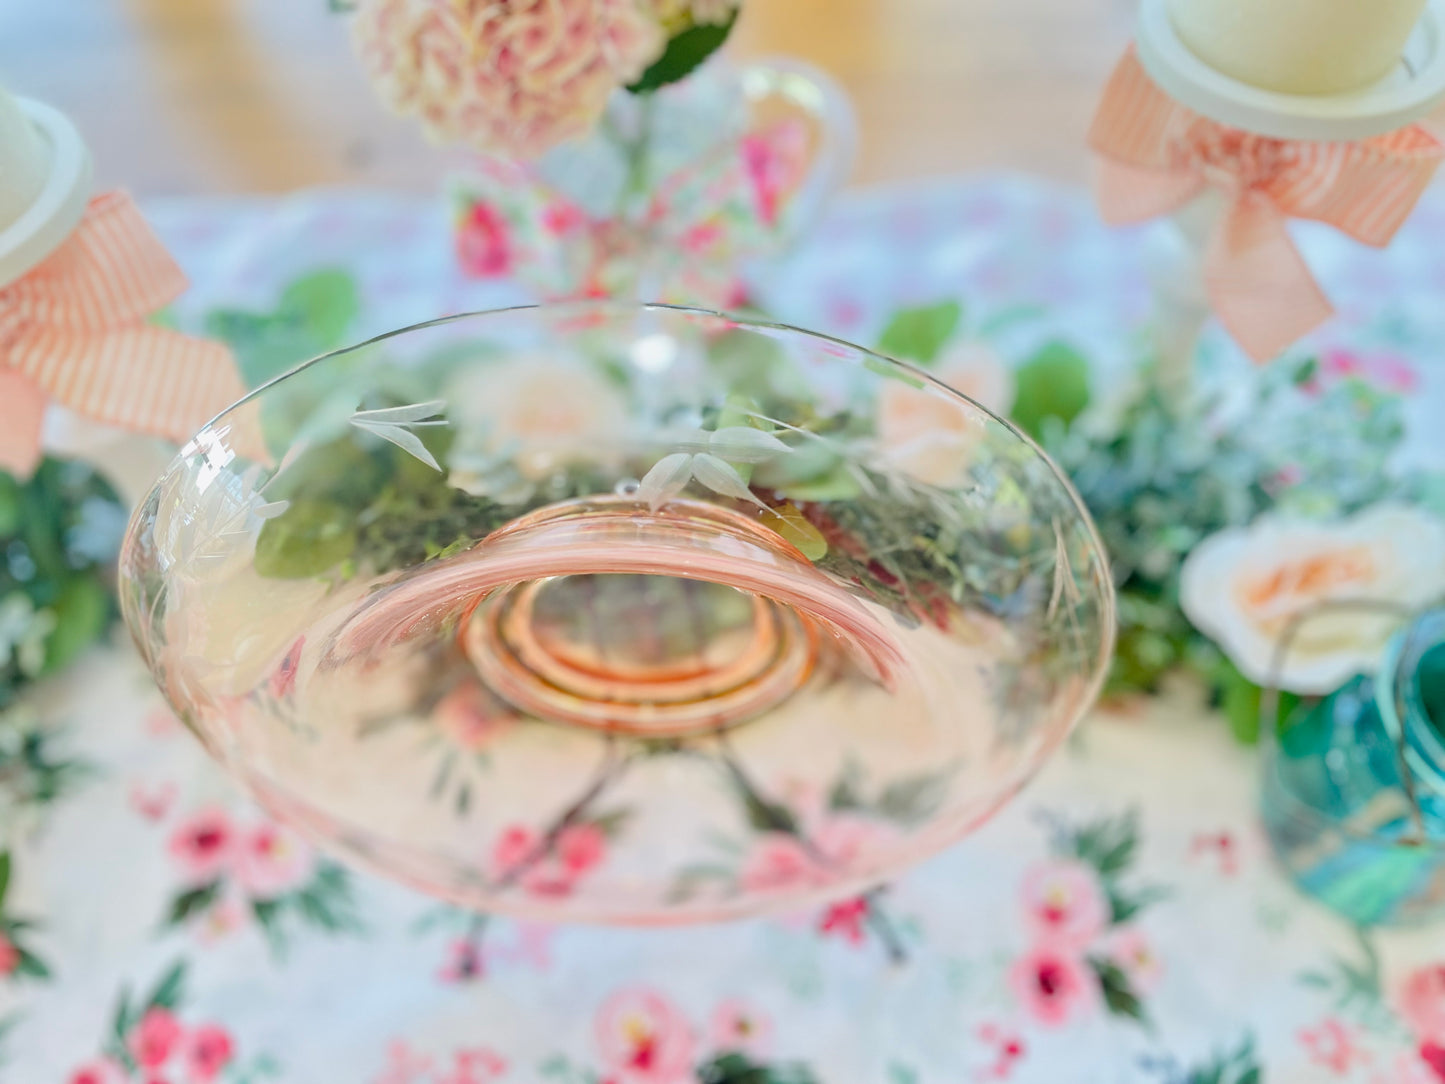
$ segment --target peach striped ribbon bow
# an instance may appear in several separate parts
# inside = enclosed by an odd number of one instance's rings
[[[1112,74],[1090,131],[1089,144],[1100,156],[1095,189],[1102,217],[1111,224],[1130,223],[1178,211],[1211,186],[1222,190],[1229,202],[1208,240],[1204,256],[1204,280],[1211,304],[1222,324],[1255,362],[1267,361],[1332,315],[1333,309],[1288,235],[1286,217],[1320,220],[1367,244],[1384,247],[1410,213],[1442,158],[1442,145],[1422,127],[1410,126],[1385,135],[1353,142],[1313,142],[1268,138],[1231,128],[1194,113],[1172,100],[1151,81],[1131,48]]]
[[[92,199],[81,223],[61,247],[15,282],[0,289],[0,468],[25,476],[38,464],[44,411],[50,401],[107,424],[182,441],[245,392],[227,347],[145,323],[145,319],[185,290],[186,280],[126,194],[109,192]]]

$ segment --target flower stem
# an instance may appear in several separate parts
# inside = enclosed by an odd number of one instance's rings
[[[879,886],[865,893],[863,897],[867,904],[866,920],[869,927],[878,938],[884,949],[891,964],[901,966],[908,962],[909,954],[902,938],[884,904],[887,892],[886,886]]]
[[[588,788],[561,813],[527,855],[504,871],[492,885],[497,890],[511,886],[550,855],[562,833],[581,819],[590,807],[616,779],[631,759],[619,755],[616,739],[608,735],[602,763]]]
[[[647,196],[655,104],[653,93],[646,93],[636,96],[637,109],[635,130],[624,145],[627,167],[627,171],[619,217],[627,218]]]

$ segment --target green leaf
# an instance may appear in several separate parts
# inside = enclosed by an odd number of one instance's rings
[[[18,533],[22,522],[23,497],[20,484],[11,474],[0,470],[0,536],[8,536]]]
[[[605,836],[613,839],[633,816],[633,811],[622,806],[596,815],[589,818],[590,822],[602,831]]]
[[[808,560],[816,562],[826,556],[829,544],[821,533],[801,512],[795,505],[788,503],[763,511],[761,515],[762,524],[775,532],[798,549]]]
[[[737,12],[723,24],[701,24],[688,27],[672,37],[668,42],[662,54],[627,90],[635,94],[647,93],[686,77],[726,41],[736,21]]]
[[[856,477],[844,466],[840,465],[837,469],[821,477],[797,483],[784,483],[776,492],[792,501],[813,503],[822,502],[845,501],[857,497],[861,492],[861,487]]]
[[[100,581],[86,576],[75,576],[65,581],[51,609],[56,619],[56,626],[47,639],[43,673],[53,673],[65,667],[104,632],[109,623],[112,605],[110,592]]]
[[[1125,973],[1113,962],[1092,956],[1088,962],[1099,981],[1107,1009],[1114,1015],[1123,1016],[1141,1023],[1147,1022],[1141,1001],[1134,992]]]
[[[951,770],[945,770],[935,773],[927,773],[898,780],[888,785],[879,796],[875,807],[878,814],[904,825],[912,825],[932,815],[946,797]]]
[[[355,914],[355,905],[350,882],[345,873],[340,867],[328,864],[320,869],[309,886],[289,898],[302,917],[311,924],[330,933],[360,932],[364,927]],[[269,901],[280,905],[283,900]]]
[[[1292,383],[1298,386],[1308,384],[1317,375],[1319,368],[1318,360],[1313,357],[1309,357],[1297,364],[1290,377]]]
[[[175,897],[166,918],[166,925],[177,925],[184,922],[193,915],[209,909],[217,897],[221,888],[221,882],[217,880],[194,888]]]
[[[312,578],[324,574],[352,555],[356,547],[354,519],[343,506],[324,500],[296,501],[282,514],[264,523],[257,541],[254,563],[257,573],[266,577],[286,579]]]
[[[305,275],[291,283],[283,292],[275,311],[267,313],[220,309],[207,314],[205,332],[226,342],[234,350],[243,379],[254,388],[316,355],[341,345],[346,332],[360,310],[356,286],[350,275],[341,270],[325,269]]]
[[[295,316],[312,336],[321,350],[329,350],[341,345],[344,337],[360,311],[360,299],[356,282],[350,273],[337,267],[315,271],[292,282],[282,293],[280,308],[283,314]]]
[[[800,1063],[789,1063],[781,1065],[768,1065],[752,1061],[747,1055],[737,1051],[726,1051],[697,1067],[696,1076],[697,1084],[817,1084],[818,1079],[808,1067]]]
[[[47,979],[51,977],[51,972],[49,968],[43,961],[28,950],[17,947],[18,958],[15,970],[17,975],[40,979]]]
[[[1209,673],[1221,709],[1230,725],[1231,733],[1243,745],[1254,745],[1258,741],[1261,727],[1275,721],[1262,719],[1263,690],[1242,674],[1232,662],[1221,654]],[[1280,691],[1276,712],[1280,721],[1287,720],[1302,700],[1297,694]]]
[[[1235,1084],[1259,1084],[1262,1078],[1260,1066],[1251,1066],[1237,1078]]]
[[[174,1011],[183,999],[186,968],[184,961],[177,961],[163,976],[146,1003],[146,1008],[159,1007]]]
[[[0,855],[0,915],[4,910],[4,902],[9,885],[11,876],[12,862],[10,852],[4,850]]]
[[[861,794],[860,779],[860,770],[857,764],[850,760],[830,791],[829,800],[829,809],[836,811],[850,811],[864,808],[864,802]]]
[[[914,361],[923,366],[933,363],[960,324],[963,313],[962,305],[956,301],[945,301],[933,305],[902,309],[893,315],[879,339],[878,352],[892,356]]]
[[[1016,371],[1016,397],[1009,415],[1018,425],[1035,438],[1041,437],[1046,418],[1057,418],[1066,427],[1084,410],[1090,399],[1088,361],[1067,343],[1054,341],[1045,345]]]
[[[112,1050],[118,1050],[128,1058],[126,1040],[136,1021],[136,1015],[130,1002],[129,991],[122,990],[112,1024],[112,1039],[106,1046]]]
[[[1138,891],[1130,896],[1113,887],[1106,890],[1111,912],[1110,925],[1121,925],[1135,917],[1145,908],[1168,897],[1169,889],[1158,886],[1154,886]]]
[[[1217,677],[1221,708],[1229,723],[1231,732],[1237,741],[1245,745],[1257,744],[1260,732],[1261,688],[1250,681],[1232,664],[1225,662],[1219,669]]]
[[[280,958],[284,956],[287,948],[285,934],[279,921],[282,904],[280,900],[270,900],[252,899],[251,910],[267,941],[273,956]]]

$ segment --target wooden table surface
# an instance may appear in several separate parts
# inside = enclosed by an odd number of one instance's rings
[[[345,18],[327,12],[326,0],[0,0],[0,84],[60,107],[76,120],[92,145],[102,183],[123,183],[140,195],[283,191],[305,185],[354,184],[425,191],[436,186],[448,157],[425,143],[410,124],[384,113],[350,54]],[[952,173],[977,168],[1020,169],[1069,180],[1083,180],[1087,162],[1081,139],[1103,78],[1128,38],[1133,0],[748,0],[731,48],[739,57],[786,53],[812,61],[839,77],[856,102],[864,141],[855,180],[862,182]]]

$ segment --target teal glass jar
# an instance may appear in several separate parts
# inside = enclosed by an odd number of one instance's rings
[[[1277,858],[1301,889],[1360,926],[1414,924],[1445,918],[1445,609],[1433,609],[1419,616],[1391,640],[1375,674],[1359,674],[1323,699],[1301,703],[1285,717],[1265,755],[1262,809],[1265,827]]]

